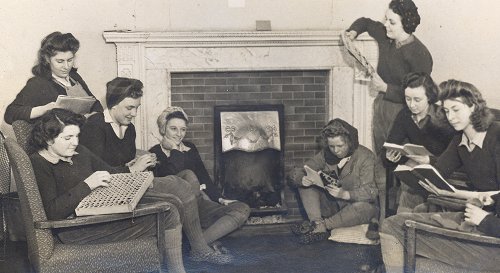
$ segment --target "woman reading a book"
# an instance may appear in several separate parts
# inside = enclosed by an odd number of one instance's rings
[[[8,124],[12,124],[15,120],[24,120],[28,121],[38,118],[50,110],[56,107],[56,100],[59,95],[64,95],[80,97],[93,96],[87,85],[74,67],[75,55],[78,50],[80,45],[78,40],[70,33],[53,32],[43,39],[39,50],[37,63],[32,69],[33,77],[29,79],[25,86],[16,97],[12,103],[6,108],[4,119]],[[90,113],[104,111],[101,105],[97,99],[91,108]]]
[[[367,18],[358,18],[346,31],[346,35],[353,40],[360,34],[366,32],[377,41],[379,50],[377,73],[372,75],[371,90],[379,92],[374,102],[373,126],[374,144],[374,151],[378,156],[381,152],[382,146],[386,139],[394,119],[403,107],[405,102],[404,89],[401,84],[404,76],[412,72],[422,72],[431,73],[433,63],[431,55],[422,42],[413,34],[420,22],[420,17],[417,8],[412,0],[391,0],[385,15],[385,23],[377,22]]]
[[[441,106],[436,104],[439,91],[437,86],[429,74],[422,72],[417,72],[406,75],[403,81],[403,87],[405,91],[405,100],[408,107],[403,108],[398,114],[395,119],[386,142],[389,143],[400,144],[409,143],[424,146],[432,155],[425,155],[411,154],[404,156],[398,151],[390,148],[386,148],[386,157],[388,161],[399,164],[405,164],[411,166],[433,163],[436,161],[436,156],[441,155],[448,145],[456,131],[450,125]],[[410,212],[418,205],[425,202],[424,197],[402,182],[398,209],[397,212]]]
[[[95,189],[107,186],[110,179],[110,173],[129,172],[126,167],[112,167],[96,156],[84,146],[78,145],[80,129],[85,120],[83,116],[64,109],[53,109],[44,114],[36,123],[32,131],[29,141],[36,151],[31,157],[31,161],[45,211],[49,220],[64,219],[73,214],[75,209],[81,201]],[[58,229],[57,236],[63,243],[87,244],[111,242],[156,235],[156,215],[138,217],[101,224]],[[169,272],[185,272],[182,259],[182,241],[181,226],[179,211],[172,205],[163,220],[165,224],[165,256]],[[149,188],[138,203],[146,203],[158,200],[153,191]]]
[[[337,228],[369,223],[371,219],[378,216],[379,209],[376,204],[377,196],[377,190],[374,179],[374,172],[375,156],[369,149],[359,144],[357,129],[341,119],[333,119],[322,130],[320,136],[322,140],[323,150],[305,163],[306,167],[316,171],[322,171],[335,179],[336,183],[329,184],[317,177],[306,176],[305,168],[297,168],[292,171],[290,178],[293,184],[298,187],[299,194],[312,228],[304,232],[297,227],[291,229],[300,236],[300,242],[306,244],[326,239],[328,235],[327,231]]]
[[[456,170],[462,167],[470,180],[469,185],[471,190],[463,190],[447,191],[439,189],[428,181],[421,181],[420,185],[428,191],[437,195],[452,197],[465,200],[479,199],[489,204],[490,197],[500,192],[500,124],[494,121],[491,113],[477,88],[469,83],[453,80],[449,80],[440,84],[441,92],[439,96],[448,120],[453,128],[461,134],[455,135],[447,148],[436,161],[435,166],[446,179]],[[423,234],[417,237],[417,254],[444,262],[452,265],[475,270],[496,271],[498,267],[497,259],[500,254],[500,249],[483,246],[474,246],[464,242],[443,238],[427,237]],[[451,212],[449,213],[404,213],[385,219],[380,233],[384,262],[389,272],[401,272],[403,264],[403,226],[406,218],[433,225],[438,225],[452,221],[460,225],[463,218],[463,212]],[[467,204],[465,219],[477,225],[480,231],[497,237],[499,233],[491,234],[485,226],[489,226],[491,216],[480,217],[472,216],[479,210]]]
[[[136,79],[118,77],[107,83],[106,99],[107,109],[90,117],[82,128],[81,143],[105,162],[114,167],[126,167],[132,172],[143,171],[154,166],[157,162],[156,154],[152,153],[147,153],[136,157],[136,132],[132,120],[136,117],[143,93],[143,83]],[[197,199],[193,193],[188,182],[175,175],[163,176],[154,179],[154,189],[160,199],[164,197],[179,207],[185,233],[189,240],[191,247],[191,259],[195,261],[205,261],[218,264],[223,264],[231,262],[231,256],[211,248],[206,241],[201,227]]]
[[[248,217],[250,212],[249,206],[242,202],[225,198],[217,186],[210,177],[208,172],[194,143],[192,143],[184,140],[188,127],[188,117],[182,108],[173,106],[166,109],[161,113],[157,119],[159,132],[162,137],[160,144],[153,146],[149,151],[155,154],[158,162],[154,169],[155,176],[161,176],[176,175],[190,183],[194,195],[197,196],[200,221],[205,239],[210,244],[235,230],[244,224]]]

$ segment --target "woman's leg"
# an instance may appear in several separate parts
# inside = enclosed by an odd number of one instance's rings
[[[369,223],[371,219],[378,216],[379,209],[374,205],[370,203],[366,202],[355,202],[353,203],[349,203],[343,207],[336,213],[329,217],[325,218],[325,222],[327,229],[332,229],[342,227],[348,227],[363,224]]]
[[[164,232],[165,236],[165,260],[169,273],[185,273],[183,262],[182,253],[182,225],[181,225],[179,212],[175,206],[171,206],[170,209],[168,218],[165,222],[166,228]]]
[[[229,204],[225,206],[215,202],[202,198],[199,201],[201,224],[204,229],[203,233],[206,241],[210,244],[230,233],[242,226],[248,218],[251,210],[247,204],[237,201]]]

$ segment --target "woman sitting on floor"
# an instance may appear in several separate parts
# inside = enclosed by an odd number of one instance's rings
[[[81,143],[111,166],[127,166],[132,172],[145,170],[155,165],[157,157],[153,154],[146,154],[136,158],[136,147],[135,143],[136,133],[132,120],[136,115],[141,102],[143,84],[139,80],[119,77],[107,83],[106,102],[107,108],[104,112],[91,116],[82,128]],[[233,258],[229,255],[212,249],[204,239],[199,216],[196,196],[192,193],[189,183],[179,177],[171,175],[157,178],[154,187],[159,199],[166,199],[179,207],[184,231],[189,240],[191,248],[191,259],[195,261],[204,261],[219,264],[229,263]]]
[[[386,153],[386,157],[390,162],[412,166],[420,164],[428,164],[436,161],[436,157],[442,154],[448,145],[456,132],[449,123],[441,106],[436,105],[439,90],[437,86],[429,75],[423,72],[407,74],[403,81],[403,88],[405,91],[405,99],[407,106],[399,112],[393,124],[386,142],[402,145],[406,142],[424,146],[434,156],[421,156],[413,155],[403,156],[399,151],[387,149]],[[419,194],[402,182],[401,190],[397,212],[410,212],[418,205],[425,202],[425,197]]]
[[[154,170],[155,176],[160,176],[177,175],[190,183],[193,194],[197,195],[201,227],[204,229],[204,236],[206,241],[210,244],[235,230],[245,223],[250,213],[250,209],[248,205],[239,201],[225,199],[218,188],[210,177],[204,165],[196,146],[192,142],[183,141],[187,131],[188,117],[181,107],[169,107],[158,116],[157,122],[162,139],[160,144],[156,145],[149,150],[155,154],[158,162]]]
[[[500,192],[500,124],[493,121],[493,117],[477,88],[471,84],[454,80],[449,80],[440,85],[441,92],[439,98],[445,110],[447,118],[456,131],[463,132],[454,136],[446,151],[437,159],[435,166],[445,178],[450,176],[454,171],[462,167],[470,180],[471,190],[457,190],[453,192],[440,190],[426,181],[419,182],[425,189],[434,194],[462,199],[469,199],[490,200],[487,204],[491,203],[491,196]],[[497,271],[498,267],[497,259],[500,254],[500,248],[483,245],[475,245],[466,242],[422,234],[417,237],[417,254],[428,258],[437,260],[451,265],[474,270]],[[384,220],[380,234],[384,263],[388,272],[403,272],[403,227],[405,220],[409,219],[433,225],[453,221],[460,223],[463,217],[463,212],[451,212],[447,213],[402,213]],[[491,226],[492,220],[491,216],[484,217],[485,213],[480,213],[481,217],[477,216],[478,209],[467,204],[467,211],[466,220],[477,225],[479,231],[498,237],[498,226]]]
[[[35,151],[31,158],[33,168],[46,214],[49,220],[64,219],[73,214],[80,201],[97,188],[107,186],[110,178],[110,173],[128,172],[128,168],[122,167],[113,168],[107,164],[82,145],[78,146],[80,129],[85,120],[85,117],[63,109],[53,109],[42,116],[37,122],[33,129],[29,140]],[[156,215],[150,215],[100,224],[68,228],[61,228],[57,230],[57,237],[64,243],[91,244],[118,241],[156,235]],[[170,272],[185,272],[182,259],[182,242],[181,225],[179,213],[175,206],[171,206],[170,210],[166,214],[165,221],[166,260]],[[152,202],[156,198],[149,198],[153,190],[149,189],[141,199],[140,203]]]
[[[314,186],[305,186],[317,183],[319,181],[307,181],[310,179],[305,174],[304,168],[295,168],[290,177],[294,185],[298,187],[299,194],[308,217],[312,223],[312,230],[300,235],[300,242],[306,244],[326,239],[328,235],[327,230],[369,223],[371,219],[378,216],[379,209],[376,204],[377,196],[377,190],[374,179],[374,173],[375,155],[367,148],[358,143],[358,134],[357,129],[341,119],[333,119],[321,130],[321,137],[324,147],[322,151],[306,162],[306,165],[315,171],[322,171],[338,179],[339,186],[327,185],[324,189]]]

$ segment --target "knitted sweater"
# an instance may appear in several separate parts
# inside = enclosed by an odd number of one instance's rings
[[[136,136],[135,126],[133,124],[129,124],[123,139],[118,138],[110,124],[105,122],[103,113],[97,113],[90,117],[82,128],[80,138],[80,143],[85,146],[108,164],[112,166],[123,166],[135,158],[136,150],[135,140]]]
[[[462,167],[469,179],[471,190],[484,191],[500,190],[500,123],[494,121],[489,127],[486,133],[482,148],[476,146],[470,153],[465,146],[458,146],[462,138],[462,134],[458,134],[453,138],[448,147],[438,159],[435,166],[444,177],[448,177],[456,170]]]
[[[6,108],[4,119],[9,124],[17,120],[23,120],[30,121],[31,110],[35,107],[45,105],[51,102],[56,102],[58,95],[67,95],[65,88],[60,85],[53,80],[38,76],[36,76],[29,79],[24,87],[16,97],[12,103]],[[93,96],[84,80],[82,78],[76,71],[76,69],[72,69],[70,73],[70,77],[78,82],[83,88],[89,96]],[[91,109],[91,112],[102,112],[103,108],[98,99]]]
[[[83,181],[96,171],[107,171],[111,173],[129,172],[127,168],[123,167],[115,168],[111,167],[83,146],[77,146],[77,154],[72,157],[72,164],[63,161],[53,164],[37,153],[31,154],[31,161],[40,192],[42,200],[48,219],[54,220],[66,218],[73,213],[79,202],[91,192],[90,187]]]
[[[359,34],[366,32],[377,41],[379,52],[377,72],[388,86],[383,99],[398,103],[404,103],[404,91],[401,86],[403,77],[410,72],[425,72],[431,75],[433,63],[432,56],[426,47],[415,37],[413,42],[397,47],[395,41],[387,37],[385,28],[382,23],[374,21],[368,18],[359,18],[353,23],[347,31],[355,30]]]
[[[222,196],[220,191],[209,175],[205,167],[198,151],[193,143],[189,142],[182,142],[191,149],[186,152],[181,152],[177,150],[172,150],[169,158],[162,150],[160,144],[153,146],[149,151],[156,154],[159,163],[154,170],[155,177],[161,177],[169,175],[175,175],[183,170],[189,169],[195,173],[200,183],[206,185],[206,193],[213,201],[218,202],[218,199]]]

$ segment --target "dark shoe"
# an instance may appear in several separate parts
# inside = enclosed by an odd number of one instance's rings
[[[369,240],[375,241],[380,239],[379,230],[379,224],[377,219],[376,218],[372,218],[370,221],[366,234],[366,238],[371,239]]]
[[[302,221],[304,222],[293,224],[291,227],[291,231],[296,235],[303,235],[312,232],[314,229],[314,224],[308,221]]]
[[[304,244],[311,244],[317,242],[326,240],[329,236],[329,233],[327,232],[309,232],[311,233],[304,234],[299,237],[299,243]]]

